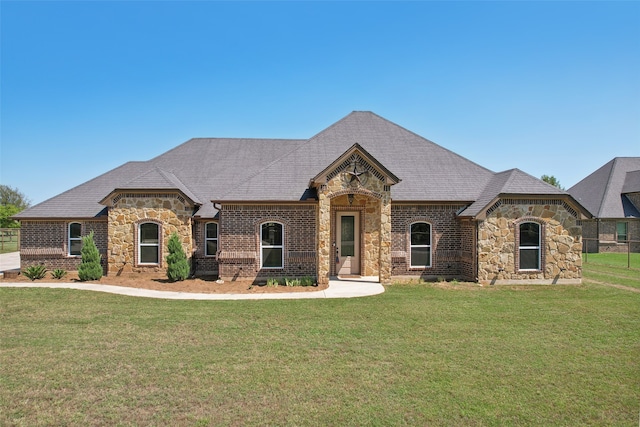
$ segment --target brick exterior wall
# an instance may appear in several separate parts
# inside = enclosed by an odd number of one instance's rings
[[[90,221],[85,219],[60,221],[56,220],[34,221],[25,220],[21,221],[21,231],[20,235],[21,241],[20,255],[21,261],[21,269],[25,269],[35,265],[44,265],[49,270],[60,268],[69,271],[76,271],[81,261],[81,256],[70,256],[68,246],[68,228],[70,223],[80,223],[82,236],[89,235],[93,230],[96,245],[102,257],[103,270],[106,274],[107,234],[107,223],[106,219]]]
[[[195,275],[213,275],[217,276],[219,273],[219,263],[216,256],[205,255],[206,240],[205,239],[205,227],[207,223],[214,222],[219,224],[217,220],[207,219],[209,220],[199,220],[194,222],[194,234],[193,238],[195,247],[194,247],[192,268]]]
[[[583,227],[583,234],[585,238],[584,244],[584,248],[588,248],[588,253],[605,252],[625,253],[629,251],[636,253],[640,252],[640,219],[634,218],[622,218],[618,219],[602,219],[586,220],[582,221]],[[626,242],[617,242],[617,222],[627,222],[627,238],[631,241],[630,245]]]
[[[413,205],[397,204],[392,204],[391,208],[392,254],[392,275],[398,277],[403,277],[407,276],[430,280],[440,277],[451,278],[458,278],[468,280],[473,277],[472,268],[468,259],[463,262],[462,242],[473,242],[473,226],[463,225],[456,217],[456,213],[465,205],[453,204],[417,204]],[[410,224],[419,221],[428,222],[431,226],[431,246],[432,256],[431,267],[421,268],[410,267]],[[466,255],[473,251],[472,245],[465,243]]]
[[[238,280],[247,280],[257,282],[264,282],[269,278],[295,277],[316,276],[316,241],[317,229],[316,225],[317,205],[223,205],[219,217],[219,272],[220,278],[227,281]],[[278,222],[284,225],[284,269],[262,269],[260,265],[260,225],[265,222]]]

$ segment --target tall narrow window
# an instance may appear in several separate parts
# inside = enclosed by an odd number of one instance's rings
[[[80,256],[81,254],[82,243],[81,232],[81,228],[82,228],[80,223],[70,223],[68,229],[68,254],[71,256]]]
[[[621,242],[622,243],[627,241],[628,239],[628,235],[627,222],[617,222],[616,229],[616,236],[617,242]]]
[[[519,270],[540,270],[540,225],[532,222],[521,223],[519,227]]]
[[[410,267],[431,267],[431,225],[425,222],[415,222],[410,225]]]
[[[159,225],[154,223],[144,223],[139,225],[139,264],[159,264],[160,255],[159,244]]]
[[[205,224],[205,256],[215,256],[217,252],[218,248],[218,224],[213,222]]]
[[[261,264],[262,268],[283,268],[284,264],[283,228],[282,224],[274,222],[270,222],[261,224]]]

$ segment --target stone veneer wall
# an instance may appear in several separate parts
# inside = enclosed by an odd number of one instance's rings
[[[465,205],[451,204],[438,205],[428,204],[392,204],[391,210],[392,244],[393,276],[402,277],[419,277],[426,280],[435,279],[439,277],[473,279],[469,264],[463,266],[461,242],[473,241],[473,227],[463,227],[455,214]],[[410,223],[421,221],[431,224],[432,237],[431,241],[432,253],[432,266],[425,268],[410,268]],[[465,253],[474,251],[470,244],[465,244]],[[469,260],[465,258],[467,264]]]
[[[257,282],[264,282],[269,278],[295,277],[316,276],[316,204],[301,204],[299,205],[223,205],[219,217],[219,272],[220,278],[227,281],[238,280],[249,280]],[[284,224],[284,269],[261,269],[260,264],[260,225],[265,222],[278,222]]]
[[[108,246],[108,274],[151,272],[160,272],[166,269],[167,244],[170,236],[175,232],[180,236],[187,257],[191,257],[193,244],[192,235],[192,214],[193,210],[179,194],[124,194],[116,197],[109,211]],[[146,265],[138,265],[136,259],[138,232],[138,225],[146,221],[160,223],[160,245],[159,264],[150,266]]]
[[[81,233],[84,237],[94,231],[94,240],[101,255],[103,266],[106,270],[107,236],[107,222],[105,218],[97,220],[78,219],[61,221],[57,220],[47,220],[37,221],[25,220],[21,221],[21,248],[20,252],[21,264],[21,270],[34,265],[44,265],[50,270],[59,268],[70,271],[76,271],[81,261],[81,256],[68,256],[68,227],[70,223],[81,223]]]
[[[491,208],[485,220],[478,223],[478,279],[480,283],[500,284],[517,283],[547,284],[556,283],[580,283],[582,275],[582,230],[576,218],[576,212],[562,201],[556,200],[502,200]],[[519,224],[528,220],[542,224],[541,271],[518,271],[517,263],[518,249],[516,245]]]
[[[348,194],[354,194],[354,206],[361,206],[364,201],[364,216],[360,220],[364,227],[364,237],[361,247],[361,254],[363,258],[363,275],[378,276],[381,284],[391,284],[391,206],[390,189],[383,180],[375,175],[368,179],[365,185],[352,186],[346,183],[342,174],[337,173],[318,189],[318,281],[322,284],[328,283],[329,276],[335,272],[333,243],[335,239],[335,212],[339,209],[348,209]]]

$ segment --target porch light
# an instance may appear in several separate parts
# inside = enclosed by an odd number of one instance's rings
[[[352,205],[354,200],[354,194],[348,194],[348,199],[349,205]]]

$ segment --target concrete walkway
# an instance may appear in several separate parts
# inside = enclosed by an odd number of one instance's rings
[[[334,277],[330,280],[328,289],[312,292],[269,293],[253,294],[216,294],[194,293],[163,291],[88,283],[67,283],[21,282],[1,283],[0,287],[29,288],[39,287],[44,288],[55,288],[85,290],[104,292],[130,296],[182,300],[246,300],[269,299],[303,299],[326,298],[349,298],[376,295],[384,292],[384,287],[379,283],[377,277],[363,277],[358,279],[340,280]],[[19,252],[0,255],[0,272],[19,268]]]

